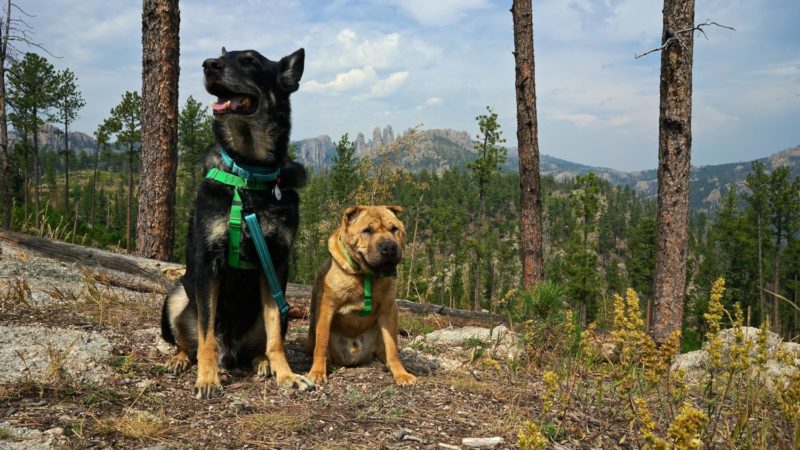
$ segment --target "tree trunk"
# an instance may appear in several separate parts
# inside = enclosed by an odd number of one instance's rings
[[[11,18],[11,0],[7,0],[4,10],[5,16],[1,25],[2,29],[2,37],[0,37],[0,156],[2,160],[0,163],[0,203],[2,203],[2,226],[8,230],[11,226],[12,207],[11,176],[11,161],[9,152],[8,127],[8,121],[6,99],[5,66],[8,54],[8,47]]]
[[[142,86],[142,136],[139,209],[137,225],[137,244],[136,253],[141,256],[168,261],[172,259],[174,236],[174,215],[177,160],[178,85],[179,69],[179,15],[178,0],[144,0],[142,22],[143,65]]]
[[[542,234],[542,211],[540,177],[537,112],[536,107],[535,72],[532,8],[532,0],[514,0],[511,8],[514,32],[516,72],[517,133],[519,160],[520,200],[520,222],[523,286],[527,289],[532,288],[544,279],[543,241]]]
[[[2,159],[0,166],[0,203],[2,203],[2,226],[7,229],[10,229],[11,225],[12,194],[11,189],[11,163],[9,151],[7,112],[6,105],[5,68],[5,51],[0,49],[0,156]],[[3,42],[6,38],[4,34]]]
[[[128,192],[126,222],[126,251],[130,252],[131,248],[131,231],[133,192],[133,166],[134,154],[132,148],[129,148],[128,154],[129,158],[128,169]]]
[[[64,209],[67,220],[69,220],[69,215],[70,211],[69,206],[69,157],[68,128],[68,122],[65,121],[64,126],[65,126],[65,130],[64,134],[65,138],[64,146],[65,156],[65,191],[64,195],[65,201],[65,209]]]
[[[25,143],[25,149],[23,157],[26,160],[22,163],[25,165],[22,171],[22,189],[25,199],[25,205],[24,210],[25,216],[23,220],[25,224],[25,228],[28,228],[28,216],[30,215],[31,203],[31,191],[30,187],[31,183],[31,175],[28,171],[28,156],[29,149],[28,136],[24,136],[23,140]]]
[[[759,211],[757,218],[756,232],[757,236],[758,269],[759,285],[759,305],[760,319],[759,324],[765,320],[765,311],[764,282],[763,273],[762,252],[761,217]]]
[[[771,331],[781,335],[780,325],[781,325],[779,314],[779,298],[778,298],[780,283],[780,268],[781,244],[784,232],[783,227],[783,221],[779,218],[776,227],[775,252],[772,293],[772,318]]]
[[[659,343],[665,342],[673,331],[680,330],[683,317],[688,239],[688,218],[691,140],[693,30],[676,35],[675,31],[691,29],[694,25],[695,0],[665,0],[663,10],[663,27],[662,42],[666,42],[670,37],[676,37],[680,41],[673,41],[662,50],[661,61],[660,94],[657,241],[656,267],[654,281],[654,339]]]
[[[41,173],[40,169],[39,152],[39,141],[38,137],[39,133],[37,110],[33,109],[33,115],[35,126],[33,138],[34,168],[33,174],[34,174],[33,180],[34,186],[34,225],[37,231],[40,229],[40,219],[39,215],[40,197],[40,177]]]
[[[101,146],[99,144],[98,146],[95,157],[93,178],[91,195],[90,218],[90,227],[94,229],[95,221],[95,215],[97,179],[99,162],[99,158],[101,150]]]

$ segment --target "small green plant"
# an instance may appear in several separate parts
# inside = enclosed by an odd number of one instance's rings
[[[531,290],[523,290],[518,292],[515,299],[509,301],[507,307],[512,318],[516,321],[521,321],[532,319],[538,322],[554,323],[563,319],[566,309],[566,289],[559,284],[549,281],[543,281]]]
[[[407,331],[410,336],[414,336],[425,335],[434,331],[438,328],[420,316],[403,314],[399,318],[399,328]]]
[[[0,428],[0,441],[6,441],[11,440],[14,436],[11,431],[7,428]]]

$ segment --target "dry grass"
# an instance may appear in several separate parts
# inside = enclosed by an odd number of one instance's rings
[[[239,417],[238,422],[242,430],[248,435],[257,435],[263,433],[267,430],[273,434],[281,434],[296,433],[306,429],[311,426],[309,414],[304,411],[275,411],[277,412],[259,413],[251,414]]]
[[[162,415],[157,416],[145,411],[129,410],[121,415],[114,417],[99,420],[95,418],[97,424],[102,434],[111,434],[118,433],[130,439],[143,440],[151,440],[159,437],[165,432],[167,427],[165,417]]]

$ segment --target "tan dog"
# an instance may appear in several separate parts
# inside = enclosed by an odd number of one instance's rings
[[[398,312],[395,300],[397,284],[396,267],[401,258],[405,232],[403,224],[396,215],[403,210],[397,206],[357,206],[346,209],[340,226],[328,240],[329,259],[320,267],[312,292],[311,320],[305,350],[313,355],[313,363],[308,376],[314,382],[327,382],[327,363],[329,359],[336,365],[349,366],[366,363],[376,356],[388,367],[398,384],[413,384],[417,378],[405,370],[400,359],[397,341],[398,329]],[[365,294],[365,280],[372,276],[372,299],[371,312],[367,313]]]

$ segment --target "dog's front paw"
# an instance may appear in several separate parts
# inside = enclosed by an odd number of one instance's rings
[[[395,374],[394,377],[395,380],[398,385],[406,385],[415,384],[417,377],[409,373],[406,372],[404,373]]]
[[[165,364],[166,369],[170,371],[175,374],[181,373],[187,370],[191,366],[191,362],[187,355],[182,352],[180,352],[169,358]]]
[[[313,390],[316,388],[315,382],[305,376],[291,373],[277,376],[277,384],[280,388],[289,389],[295,389],[301,392]]]
[[[223,389],[218,373],[215,369],[211,374],[207,374],[199,373],[194,389],[194,394],[197,399],[209,399],[222,395]]]
[[[269,378],[272,374],[270,370],[271,366],[269,360],[266,356],[259,356],[254,358],[252,362],[253,369],[258,377],[262,377]]]
[[[327,382],[327,372],[326,368],[319,369],[319,368],[312,367],[307,376],[310,379],[315,383],[320,384]]]

